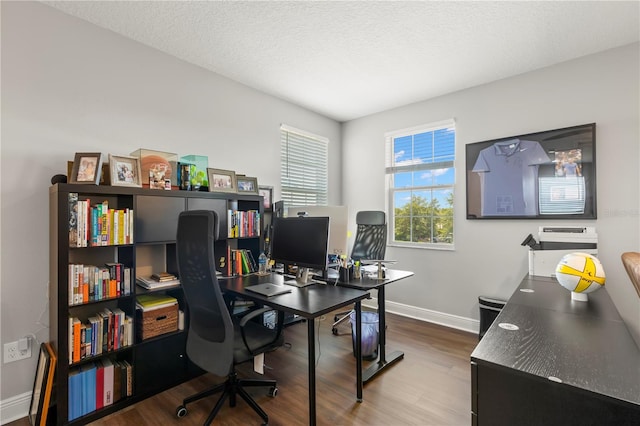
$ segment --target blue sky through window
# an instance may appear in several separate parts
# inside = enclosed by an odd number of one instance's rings
[[[455,181],[455,171],[453,167],[445,167],[439,168],[437,164],[443,162],[450,162],[454,160],[455,150],[455,130],[448,128],[400,137],[394,139],[394,167],[412,166],[414,170],[394,173],[393,187],[397,189],[406,188],[414,188],[414,191],[397,191],[394,195],[394,204],[396,208],[405,206],[411,199],[412,194],[421,197],[430,202],[433,198],[437,199],[440,207],[445,207],[451,190],[438,190],[433,188],[441,185],[452,186]]]

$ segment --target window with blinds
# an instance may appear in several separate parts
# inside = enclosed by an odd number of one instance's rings
[[[454,167],[455,151],[455,124],[452,119],[447,121],[391,132],[385,135],[386,145],[386,168],[388,203],[388,212],[391,244],[411,246],[443,246],[452,247],[454,236],[453,218],[455,171]]]
[[[286,206],[293,206],[312,205],[325,206],[328,202],[328,138],[319,136],[284,125],[281,125],[281,196]]]

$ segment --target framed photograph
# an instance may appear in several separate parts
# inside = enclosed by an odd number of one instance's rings
[[[264,211],[272,211],[273,186],[259,186],[258,192],[263,198],[263,205]]]
[[[207,168],[207,173],[209,184],[209,192],[228,192],[233,193],[237,192],[237,188],[236,175],[234,171],[210,168]]]
[[[239,193],[252,194],[259,195],[259,190],[258,185],[257,178],[253,177],[241,176],[243,177],[237,177],[237,192]]]
[[[139,158],[131,156],[118,156],[109,154],[110,174],[111,186],[118,186],[141,187],[142,185],[140,167],[140,162]]]
[[[467,197],[467,219],[566,219],[573,220],[597,218],[596,197],[596,123],[575,126],[465,144]]]
[[[101,168],[101,172],[99,181],[99,185],[110,185],[110,177],[109,164],[104,162],[103,163]],[[67,182],[71,182],[71,178],[73,171],[74,161],[67,161],[67,172],[66,174],[67,178]]]
[[[91,184],[98,185],[100,181],[101,170],[103,161],[101,153],[76,153],[74,158],[73,167],[69,182],[77,184]]]
[[[39,355],[31,401],[29,413],[29,421],[32,426],[45,426],[47,423],[47,417],[49,405],[51,397],[53,382],[56,364],[57,359],[52,347],[49,343],[42,343],[40,347]]]

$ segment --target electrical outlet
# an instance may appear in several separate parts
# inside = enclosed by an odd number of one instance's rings
[[[4,344],[4,363],[8,363],[24,359],[31,357],[31,346],[32,345],[28,344],[27,349],[22,351],[18,349],[19,344],[18,340],[13,342],[7,343]]]

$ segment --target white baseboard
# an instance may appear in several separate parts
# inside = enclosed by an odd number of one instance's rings
[[[14,396],[0,402],[0,424],[3,425],[28,416],[31,399],[31,392],[27,392],[20,395]]]
[[[395,302],[386,301],[385,306],[385,311],[391,313],[432,323],[477,334],[479,331],[479,321],[469,318],[462,317],[431,310],[403,304]],[[377,298],[372,298],[362,302],[363,306],[374,309],[377,309]]]

